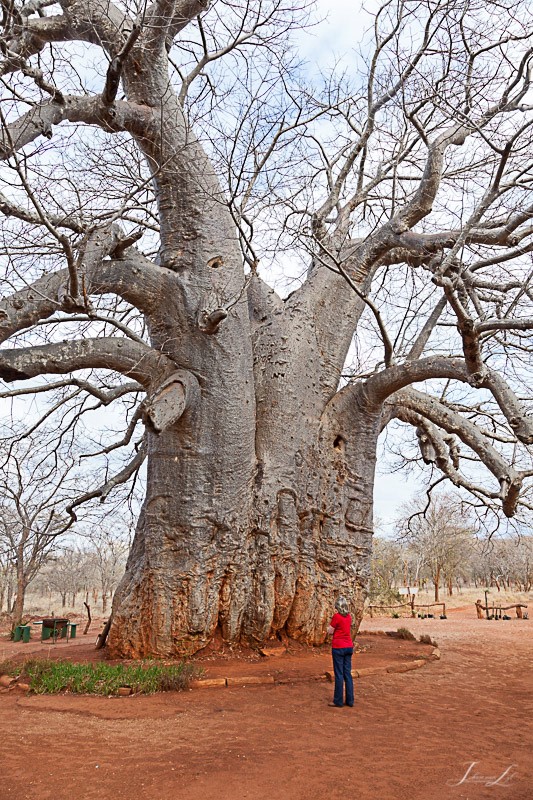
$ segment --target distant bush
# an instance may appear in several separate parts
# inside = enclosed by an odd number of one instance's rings
[[[416,638],[408,628],[403,627],[396,630],[396,635],[398,638],[407,640],[412,641],[416,641]]]
[[[385,587],[375,582],[371,582],[368,598],[370,604],[375,605],[391,605],[401,602],[406,599],[401,597],[397,589]]]

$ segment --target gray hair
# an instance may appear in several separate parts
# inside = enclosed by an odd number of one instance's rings
[[[349,612],[348,602],[345,597],[340,595],[335,602],[335,608],[341,615],[346,616]]]

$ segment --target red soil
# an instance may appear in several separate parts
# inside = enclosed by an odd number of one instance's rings
[[[278,682],[273,685],[204,689],[146,697],[112,698],[26,695],[13,690],[0,693],[0,800],[14,800],[236,800],[268,797],[274,800],[335,800],[352,796],[358,800],[486,800],[533,800],[531,620],[477,621],[471,608],[453,613],[448,620],[365,620],[364,630],[394,629],[404,624],[418,636],[426,632],[438,641],[443,659],[405,673],[381,673],[356,679],[356,708],[328,708],[333,686],[317,678],[330,663],[328,652],[312,651],[262,658],[250,653],[237,658],[216,654],[201,660],[208,676],[272,674]],[[360,636],[357,641],[366,650],[355,657],[355,669],[404,664],[431,651],[420,645],[380,636]],[[52,656],[83,660],[98,657],[90,644],[79,641],[44,647]],[[29,653],[33,645],[0,643],[0,657]]]

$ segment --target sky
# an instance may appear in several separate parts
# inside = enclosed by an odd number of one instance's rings
[[[368,28],[370,17],[362,9],[360,0],[317,0],[317,15],[324,18],[321,23],[302,37],[301,56],[320,67],[330,65],[337,61],[352,60],[355,50],[360,44],[364,33]],[[392,473],[389,461],[380,447],[376,472],[374,503],[374,516],[381,534],[391,536],[394,532],[394,523],[401,512],[401,507],[419,493],[422,487],[415,477],[401,472]],[[372,0],[364,5],[368,10],[377,4]]]
[[[302,41],[302,55],[312,61],[316,60],[320,64],[330,64],[337,59],[342,59],[360,45],[364,32],[368,29],[371,18],[363,9],[361,0],[316,0],[316,16],[323,21],[305,35]],[[365,8],[369,9],[377,5],[374,0],[365,4]]]

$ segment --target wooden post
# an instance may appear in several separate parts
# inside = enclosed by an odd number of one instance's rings
[[[84,635],[86,635],[87,634],[91,624],[92,620],[90,607],[87,602],[84,601],[84,606],[86,607],[88,615],[88,620],[85,627],[84,631]]]

